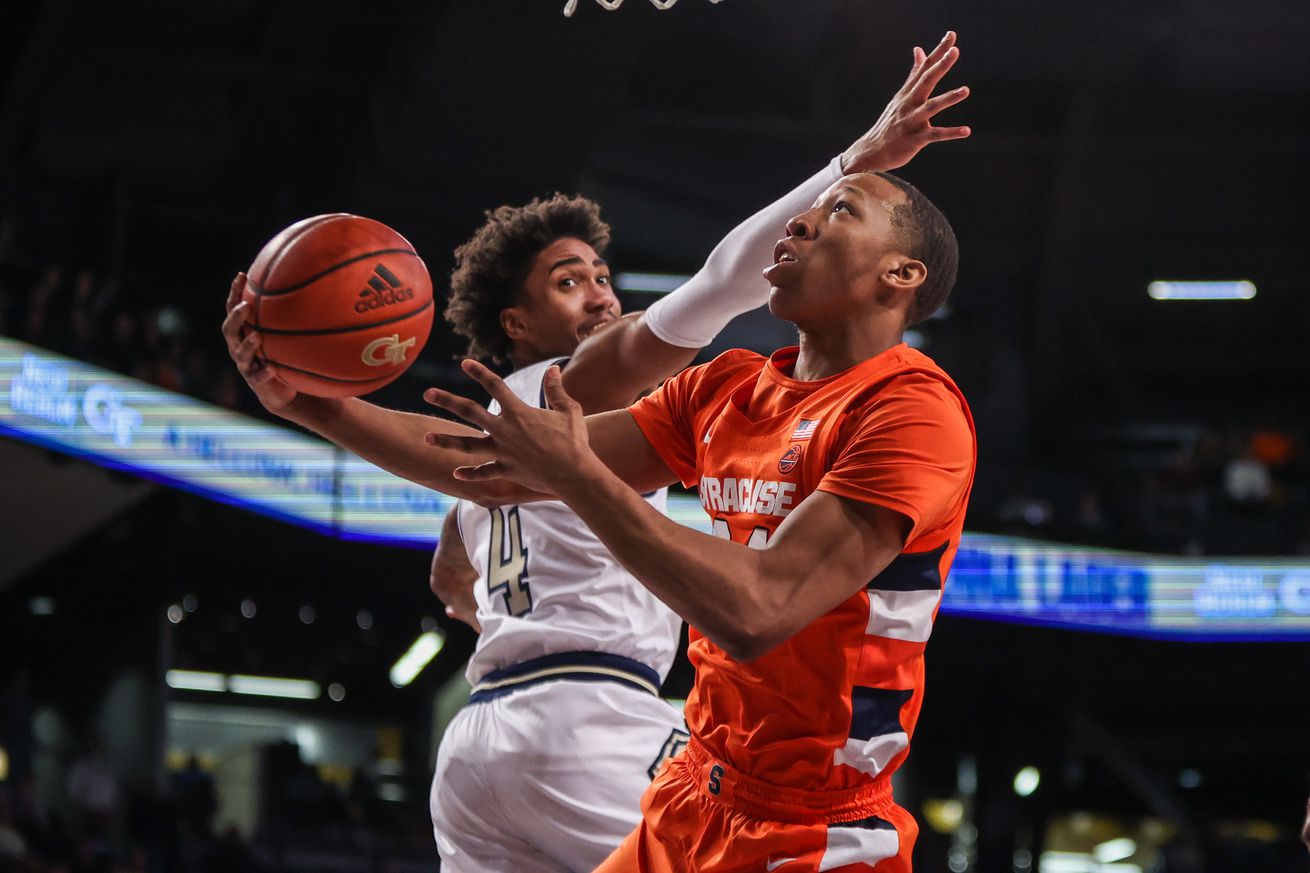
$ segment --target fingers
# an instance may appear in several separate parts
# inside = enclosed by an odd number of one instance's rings
[[[560,411],[572,414],[579,406],[569,395],[563,385],[560,368],[556,365],[552,365],[547,371],[543,378],[542,387],[543,393],[550,409],[556,411]]]
[[[249,307],[247,303],[241,302],[230,308],[222,324],[222,333],[229,345],[229,351],[233,350],[234,344],[240,341],[242,331],[249,316]]]
[[[438,432],[429,432],[424,435],[424,440],[427,445],[464,454],[476,454],[490,449],[492,444],[490,436],[475,436],[457,435]]]
[[[506,475],[503,466],[500,461],[490,461],[477,465],[456,467],[452,474],[456,480],[472,482],[485,481],[502,478]]]
[[[915,46],[912,51],[913,64],[907,78],[899,90],[899,93],[908,93],[912,91],[925,61],[926,55],[921,47]]]
[[[240,373],[244,376],[249,376],[253,365],[257,362],[256,358],[261,342],[261,338],[258,333],[252,332],[244,337],[229,343],[230,354],[237,366]]]
[[[930,96],[942,79],[951,68],[959,57],[959,49],[952,45],[936,61],[930,56],[912,93],[912,97],[915,102],[925,102]]]
[[[246,275],[242,272],[238,272],[232,281],[226,303],[226,312],[231,313],[236,306],[241,301],[246,283]]]
[[[475,426],[488,431],[495,425],[497,417],[476,402],[437,388],[429,388],[423,395],[425,401],[430,404],[446,410]]]
[[[956,32],[948,30],[944,35],[942,39],[929,55],[925,59],[927,64],[933,64],[941,60],[956,44],[957,40],[957,36]]]
[[[956,126],[958,127],[943,128],[933,127],[929,129],[929,135],[933,141],[945,141],[966,138],[971,135],[971,128],[968,126]]]
[[[954,31],[948,31],[932,52],[925,55],[920,47],[914,47],[914,65],[903,89],[908,92],[916,90],[920,79],[926,68],[938,62],[955,45],[956,35]]]
[[[480,385],[500,406],[500,413],[516,412],[525,405],[510,389],[510,385],[504,384],[504,380],[470,357],[461,366],[471,379]]]
[[[970,90],[966,85],[929,99],[923,106],[927,118],[931,118],[939,112],[964,100],[969,96]]]

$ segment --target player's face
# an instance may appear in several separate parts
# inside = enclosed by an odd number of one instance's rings
[[[591,246],[575,238],[561,238],[548,245],[537,254],[524,282],[522,295],[516,305],[501,312],[501,323],[514,345],[515,362],[522,365],[547,358],[570,355],[587,336],[619,317],[620,305],[612,289],[609,267]]]
[[[852,308],[875,294],[880,275],[905,256],[899,252],[899,235],[891,223],[891,209],[905,201],[903,193],[887,180],[863,173],[845,176],[826,191],[811,209],[788,221],[787,236],[776,245],[773,264],[763,272],[772,287],[768,304],[773,315],[805,326],[828,319],[850,318]]]

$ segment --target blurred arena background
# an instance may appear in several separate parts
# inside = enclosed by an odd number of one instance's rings
[[[1310,112],[1310,8],[1300,2],[903,3],[866,0],[684,0],[663,13],[638,0],[610,13],[588,0],[566,19],[559,0],[77,2],[47,0],[0,6],[0,871],[405,871],[437,868],[425,804],[436,740],[467,692],[461,674],[473,633],[445,617],[426,584],[441,501],[387,483],[265,418],[229,363],[218,331],[227,284],[276,230],[308,214],[345,210],[386,221],[416,244],[442,293],[455,248],[491,207],[561,190],[598,198],[617,240],[609,252],[626,308],[643,308],[677,276],[692,273],[722,232],[820,165],[868,125],[903,79],[912,47],[958,29],[963,56],[949,83],[974,90],[948,122],[972,125],[970,140],[928,150],[905,171],[953,220],[962,248],[955,299],[912,338],[959,380],[977,417],[981,454],[969,530],[928,655],[927,704],[897,793],[922,823],[916,870],[1117,873],[1306,870],[1297,836],[1310,786],[1310,288]],[[418,365],[375,399],[416,411],[429,384],[471,391],[454,366],[458,342],[439,327]],[[787,329],[759,312],[739,320],[718,344],[770,350],[789,341]],[[1169,300],[1152,281],[1228,281],[1240,300]],[[692,680],[684,662],[665,688],[676,699]],[[277,487],[303,475],[302,491],[284,500]]]

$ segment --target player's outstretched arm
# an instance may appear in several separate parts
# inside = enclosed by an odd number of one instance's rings
[[[889,170],[905,165],[928,144],[968,137],[969,127],[933,127],[932,120],[939,112],[968,98],[967,86],[933,96],[934,91],[959,58],[955,32],[948,32],[929,55],[915,46],[913,66],[907,78],[871,128],[824,169],[737,226],[714,248],[703,267],[686,283],[643,313],[632,313],[581,343],[564,372],[564,387],[587,413],[619,408],[690,363],[697,350],[709,344],[732,318],[765,304],[770,290],[760,271],[772,262],[772,251],[789,218],[808,209],[844,173]]]
[[[819,491],[807,497],[783,522],[765,549],[759,550],[686,528],[650,507],[634,489],[634,479],[643,473],[655,477],[662,468],[665,484],[674,478],[626,409],[587,418],[566,393],[557,367],[548,371],[543,383],[551,408],[544,411],[524,404],[489,370],[470,360],[464,367],[502,406],[498,416],[473,403],[444,393],[429,398],[486,431],[483,444],[495,457],[455,470],[455,476],[472,481],[508,479],[528,489],[556,494],[578,515],[628,570],[673,610],[735,658],[748,660],[762,655],[863,587],[901,552],[911,520],[889,509]]]
[[[479,574],[469,562],[458,524],[457,507],[453,507],[447,514],[433,559],[430,574],[430,586],[432,591],[445,606],[446,615],[465,623],[480,633],[481,629],[477,619],[477,607],[473,589],[479,578]]]
[[[248,304],[240,302],[246,276],[239,272],[232,284],[227,301],[227,314],[221,328],[230,356],[246,382],[266,409],[278,416],[298,424],[398,476],[453,496],[484,502],[499,502],[523,490],[503,482],[488,488],[453,479],[451,472],[456,465],[467,462],[466,454],[446,454],[424,447],[424,435],[434,431],[457,435],[477,435],[476,431],[460,424],[427,416],[384,409],[357,398],[337,399],[320,398],[300,393],[279,379],[258,355],[261,339],[258,332],[245,327],[249,314]]]

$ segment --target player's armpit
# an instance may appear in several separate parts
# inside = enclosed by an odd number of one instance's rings
[[[803,500],[776,531],[760,555],[760,583],[743,615],[738,657],[745,661],[766,653],[862,589],[900,554],[911,526],[910,520],[900,513],[881,506],[817,491]]]
[[[476,616],[477,608],[473,588],[480,575],[469,563],[458,525],[458,507],[452,507],[445,519],[437,548],[434,553],[430,574],[430,587],[434,594],[445,604],[447,615],[464,622],[480,633],[480,627]]]
[[[657,386],[660,381],[688,365],[698,350],[672,345],[657,338],[643,322],[641,312],[626,315],[585,340],[576,350],[562,373],[564,386],[570,396],[589,414],[624,408],[642,393]]]
[[[638,493],[645,493],[674,484],[678,479],[647,439],[631,413],[626,408],[585,417],[590,448],[612,472]]]

